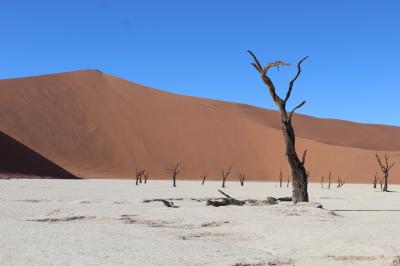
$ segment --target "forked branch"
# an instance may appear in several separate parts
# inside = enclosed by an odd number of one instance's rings
[[[303,106],[306,102],[307,101],[302,101],[300,104],[293,108],[294,109],[290,112],[288,121],[291,122],[292,118],[293,115],[295,111]]]
[[[299,61],[297,66],[298,68],[297,73],[294,78],[290,81],[288,90],[286,94],[286,96],[284,100],[284,104],[286,104],[290,97],[293,87],[293,86],[295,82],[298,78],[301,72],[301,65],[305,60],[309,58],[307,55],[306,57],[305,57]]]

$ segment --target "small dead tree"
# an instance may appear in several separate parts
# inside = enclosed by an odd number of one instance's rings
[[[283,177],[282,170],[280,170],[279,178],[280,188],[282,188],[282,183],[283,179],[282,181]]]
[[[321,187],[324,188],[324,176],[322,176],[321,181]]]
[[[287,182],[287,188],[289,188],[290,181],[290,177],[288,177]]]
[[[222,188],[225,188],[225,184],[226,180],[230,173],[232,168],[232,166],[229,167],[231,168],[227,169],[229,170],[225,172],[225,169],[222,169],[221,175],[222,177]]]
[[[285,142],[286,149],[285,153],[290,167],[293,179],[292,185],[293,189],[293,203],[302,202],[309,202],[307,187],[308,187],[308,182],[307,173],[305,167],[306,149],[304,152],[301,160],[300,160],[296,151],[295,138],[295,133],[292,124],[292,118],[295,111],[303,106],[307,102],[303,101],[292,109],[293,110],[287,113],[287,103],[290,97],[295,82],[298,78],[301,72],[301,64],[309,57],[305,57],[298,62],[297,67],[297,73],[290,82],[284,99],[278,96],[275,86],[270,78],[267,74],[270,69],[273,68],[283,66],[289,66],[289,64],[282,61],[277,61],[269,63],[263,67],[255,55],[250,51],[247,52],[252,56],[254,62],[250,64],[254,67],[260,75],[263,82],[268,88],[273,101],[279,110],[281,123]]]
[[[337,188],[341,188],[345,183],[339,176],[338,178],[338,183]]]
[[[377,187],[377,173],[375,173],[373,183],[373,188],[376,189]]]
[[[145,170],[140,169],[136,169],[136,175],[135,173],[136,179],[136,184],[138,187],[139,183],[142,183],[142,176]]]
[[[207,174],[204,174],[201,176],[202,180],[202,184],[203,186],[207,177]]]
[[[180,162],[179,162],[175,165],[171,166],[171,167],[166,169],[167,173],[169,173],[173,181],[173,187],[176,187],[176,178],[180,171],[179,169],[180,165]]]
[[[149,172],[148,172],[144,169],[143,175],[144,179],[144,184],[147,184],[147,182],[149,178]]]
[[[328,189],[330,189],[331,183],[331,171],[329,171],[328,180]]]
[[[238,176],[239,181],[242,187],[243,185],[244,187],[245,175],[243,173],[239,173]]]
[[[384,182],[383,188],[382,190],[386,192],[388,191],[388,182],[389,172],[394,165],[396,163],[389,163],[389,158],[385,152],[384,157],[384,162],[382,162],[382,161],[378,154],[376,152],[376,158],[383,174]]]

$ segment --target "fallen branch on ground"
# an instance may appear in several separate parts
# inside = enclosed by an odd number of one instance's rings
[[[190,200],[200,202],[206,201],[206,205],[210,205],[216,207],[227,206],[231,205],[238,206],[245,206],[243,205],[252,206],[261,206],[278,204],[278,202],[285,202],[292,201],[292,197],[279,197],[281,198],[268,197],[264,200],[251,199],[241,200],[232,197],[226,193],[221,190],[217,190],[225,197],[217,198],[180,198],[158,199],[153,199],[143,200],[143,203],[147,203],[157,201],[163,202],[166,207],[178,208],[178,206],[175,206],[172,200],[176,201],[181,200]]]
[[[154,202],[158,201],[163,203],[166,207],[173,208],[177,208],[180,206],[175,206],[173,202],[172,201],[168,201],[164,199],[154,199],[150,200],[144,200],[143,202],[145,203]]]

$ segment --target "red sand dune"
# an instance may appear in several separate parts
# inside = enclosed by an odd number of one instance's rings
[[[233,165],[233,174],[230,179],[236,179],[237,172],[244,172],[251,180],[267,180],[276,179],[281,168],[286,178],[289,174],[288,166],[284,156],[283,144],[277,112],[246,105],[177,95],[149,88],[96,71],[78,71],[66,73],[17,79],[0,80],[0,130],[73,174],[88,178],[133,178],[136,168],[147,168],[153,178],[166,178],[165,168],[181,160],[183,168],[178,178],[197,179],[205,172],[213,179],[219,179],[221,169]],[[396,162],[400,155],[400,128],[391,126],[362,124],[330,119],[320,119],[296,114],[294,121],[298,138],[297,148],[300,155],[306,147],[308,151],[306,166],[313,181],[317,181],[331,169],[333,181],[339,176],[347,182],[371,182],[373,176],[379,169],[373,154],[388,152]],[[393,168],[391,181],[400,181],[400,163]],[[265,101],[271,100],[266,93]],[[0,149],[2,159],[5,151]]]

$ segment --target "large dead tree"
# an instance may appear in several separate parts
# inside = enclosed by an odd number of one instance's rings
[[[260,75],[262,80],[268,88],[273,101],[278,108],[280,113],[281,126],[282,128],[286,146],[286,156],[292,173],[293,203],[302,202],[308,202],[309,199],[307,190],[308,184],[308,179],[306,170],[304,166],[306,155],[306,149],[304,152],[301,161],[299,158],[295,146],[295,133],[292,124],[292,118],[295,111],[303,106],[307,102],[303,101],[289,112],[286,109],[288,101],[291,95],[294,84],[301,72],[301,64],[309,57],[305,57],[298,62],[297,67],[297,73],[294,78],[290,81],[285,98],[279,97],[276,91],[275,86],[270,78],[267,74],[271,68],[283,66],[289,66],[289,64],[282,61],[277,61],[269,63],[263,67],[255,55],[250,51],[248,51],[254,61],[252,64]]]
[[[232,168],[232,166],[229,167],[231,168],[227,169],[229,170],[225,172],[225,169],[222,169],[221,175],[222,177],[222,188],[225,188],[225,184],[226,180],[230,173]]]
[[[170,174],[173,181],[173,187],[176,187],[176,178],[180,171],[179,169],[180,165],[180,162],[179,162],[175,165],[171,166],[171,167],[166,169],[167,173],[169,173]]]
[[[387,192],[388,190],[388,181],[389,173],[390,169],[394,166],[395,163],[393,163],[389,164],[389,158],[385,152],[384,157],[384,161],[383,163],[379,155],[376,152],[376,158],[383,174],[384,180],[383,191]]]

